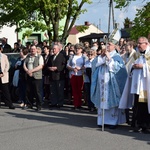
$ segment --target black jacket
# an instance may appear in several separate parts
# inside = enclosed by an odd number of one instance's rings
[[[60,53],[56,56],[55,60],[53,60],[54,56],[55,55],[50,56],[50,57],[47,64],[48,67],[57,67],[57,70],[55,71],[51,71],[49,70],[50,81],[51,80],[64,80],[65,76],[65,71],[64,70],[66,66],[66,61],[64,55],[61,53]]]
[[[3,48],[3,51],[1,52],[6,53],[11,53],[12,51],[11,50],[11,46],[10,45],[6,43]]]
[[[46,59],[45,58],[46,55],[44,53],[43,57],[44,61],[44,65],[42,71],[44,76],[48,76],[49,74],[48,66],[48,62],[50,57],[50,54],[48,55]]]

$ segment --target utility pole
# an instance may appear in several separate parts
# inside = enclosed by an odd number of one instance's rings
[[[101,29],[101,19],[99,19],[99,29]]]
[[[111,15],[111,8],[112,0],[110,0],[109,5],[109,11],[108,24],[108,33],[110,33],[110,27]]]
[[[109,3],[109,11],[108,24],[108,33],[110,33],[110,29],[111,19],[111,14],[112,16],[113,26],[113,30],[115,27],[114,14],[113,0],[110,0]]]
[[[114,11],[113,0],[112,1],[112,18],[113,26],[113,30],[115,28],[115,24],[114,15]]]

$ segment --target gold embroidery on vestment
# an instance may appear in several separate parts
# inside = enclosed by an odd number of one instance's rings
[[[147,102],[147,91],[140,91],[139,98],[139,102]]]

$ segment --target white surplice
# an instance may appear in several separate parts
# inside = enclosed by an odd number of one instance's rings
[[[146,102],[147,101],[148,106],[148,110],[150,114],[150,94],[149,90],[150,80],[150,73],[148,61],[150,61],[150,60],[146,61],[145,57],[147,56],[139,54],[138,53],[139,57],[138,56],[134,63],[135,64],[143,64],[143,68],[141,69],[133,69],[128,78],[126,84],[120,101],[119,108],[123,109],[132,107],[133,105],[134,98],[134,94],[138,94],[139,96],[139,102]],[[150,48],[148,47],[146,51],[146,54],[150,56]],[[146,97],[146,101],[145,100]]]
[[[146,75],[146,67],[147,66],[143,65],[143,68],[141,69],[134,69],[132,72],[132,79],[131,88],[131,92],[129,93],[134,94],[138,94],[139,96],[140,92],[140,91],[144,91],[148,89],[145,88],[147,88]],[[142,55],[133,63],[137,64],[145,64],[146,63],[144,55]]]

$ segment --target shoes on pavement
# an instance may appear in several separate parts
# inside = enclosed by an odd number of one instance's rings
[[[110,124],[109,129],[116,129],[117,127],[117,125],[111,125]]]
[[[63,107],[63,105],[59,105],[58,103],[57,108],[59,108]]]
[[[25,110],[28,109],[33,109],[33,106],[31,105],[26,105],[26,104],[21,108]]]
[[[21,108],[25,110],[26,109],[28,109],[28,106],[26,104]]]
[[[54,108],[58,106],[57,105],[49,105],[50,108]]]
[[[22,103],[21,102],[20,107],[23,107],[24,105],[24,103]]]
[[[141,132],[145,134],[150,134],[150,130],[146,128],[142,128]]]
[[[15,107],[16,106],[13,105],[9,106],[9,109],[15,109]]]
[[[36,111],[40,111],[41,110],[41,106],[37,106]]]

